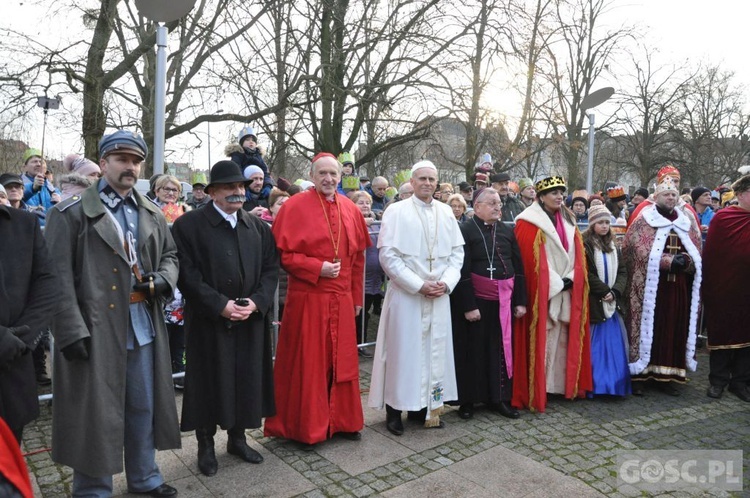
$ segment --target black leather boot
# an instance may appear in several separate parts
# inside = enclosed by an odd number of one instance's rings
[[[196,432],[196,436],[198,443],[198,466],[201,473],[207,476],[211,476],[215,475],[218,469],[218,463],[215,455],[213,434],[210,434],[206,429],[198,429]]]
[[[249,463],[258,464],[264,460],[261,454],[247,445],[245,433],[243,429],[232,428],[228,432],[227,453],[237,456]]]
[[[404,428],[403,423],[401,417],[401,410],[397,410],[393,408],[386,404],[386,412],[387,416],[386,423],[387,428],[393,435],[399,436],[404,433]]]

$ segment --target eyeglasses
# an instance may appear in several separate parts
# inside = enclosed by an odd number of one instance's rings
[[[163,187],[159,190],[161,190],[167,193],[178,193],[179,191],[178,189],[174,188]]]

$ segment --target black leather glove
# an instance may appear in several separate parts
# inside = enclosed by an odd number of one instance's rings
[[[573,282],[571,279],[567,278],[563,278],[563,289],[561,290],[565,291],[570,290],[573,286]]]
[[[16,335],[15,330],[17,328],[0,326],[0,368],[5,365],[13,361],[17,358],[24,354],[27,348],[26,344]],[[22,326],[24,327],[28,330],[28,326]]]
[[[61,351],[66,360],[70,361],[79,360],[88,360],[89,356],[89,338],[82,338],[67,346],[61,349]]]
[[[171,293],[171,287],[162,276],[155,272],[150,272],[142,275],[142,281],[137,283],[133,287],[135,291],[144,292],[148,297],[167,296]],[[153,279],[153,294],[151,291],[151,279]]]
[[[686,270],[689,265],[690,261],[688,256],[684,253],[679,253],[673,257],[670,269],[670,273],[678,273]]]

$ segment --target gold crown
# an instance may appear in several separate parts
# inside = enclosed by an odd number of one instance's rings
[[[535,186],[537,193],[542,193],[547,190],[558,188],[562,188],[564,191],[567,188],[563,177],[559,176],[552,176],[543,179],[537,182]]]
[[[607,195],[609,199],[613,200],[627,197],[624,189],[621,185],[617,185],[607,189]]]

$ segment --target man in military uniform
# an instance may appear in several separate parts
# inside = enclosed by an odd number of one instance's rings
[[[55,337],[53,439],[52,459],[73,468],[73,496],[112,496],[112,475],[123,471],[123,452],[129,492],[156,496],[174,496],[178,491],[166,484],[155,462],[155,449],[173,449],[181,445],[172,380],[168,339],[163,316],[163,297],[171,295],[177,281],[178,269],[176,249],[164,217],[158,207],[134,190],[147,150],[144,140],[136,134],[120,129],[99,142],[100,165],[103,176],[98,183],[50,210],[46,235],[51,251],[55,256],[62,283],[59,294],[63,310],[57,317],[53,329]]]

